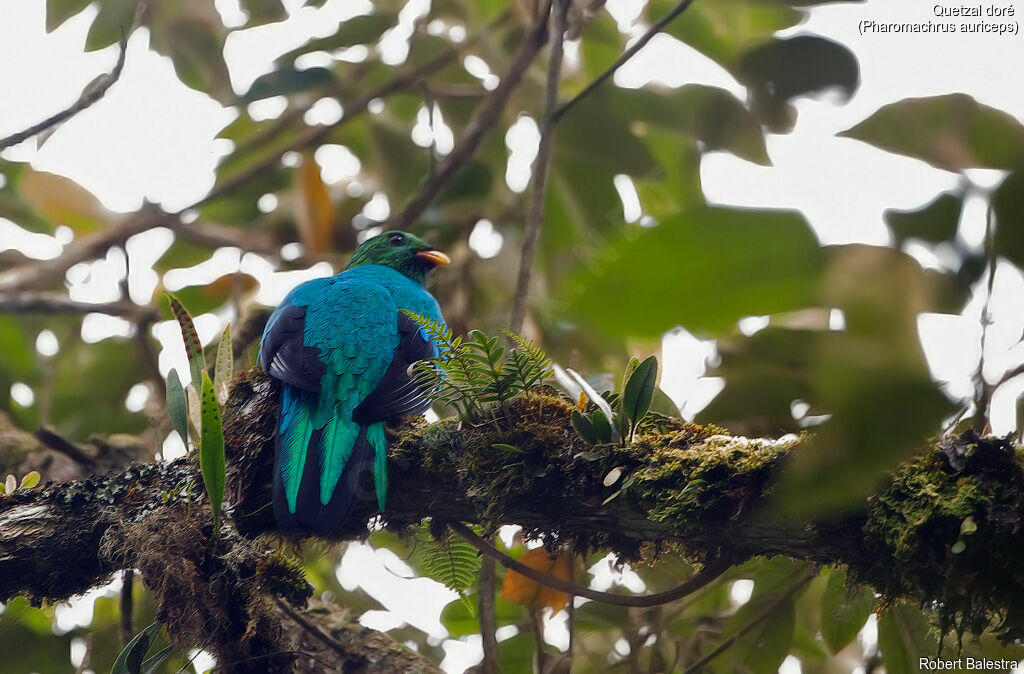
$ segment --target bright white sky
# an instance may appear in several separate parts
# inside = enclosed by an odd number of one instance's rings
[[[760,167],[725,153],[709,154],[702,163],[702,181],[709,200],[724,204],[803,210],[823,243],[867,242],[884,245],[889,239],[881,217],[886,208],[916,208],[956,184],[956,176],[911,159],[882,152],[860,142],[834,137],[885,104],[905,98],[961,92],[1024,119],[1024,89],[1018,85],[1024,49],[1023,37],[857,35],[858,20],[919,21],[930,19],[931,1],[871,0],[865,4],[837,4],[812,10],[809,20],[786,34],[817,33],[850,46],[860,61],[861,87],[850,101],[800,99],[798,124],[792,134],[767,137],[772,167]],[[65,124],[38,151],[33,140],[3,152],[4,159],[33,162],[33,167],[67,176],[89,189],[114,212],[134,211],[145,198],[174,211],[202,196],[212,186],[214,168],[229,146],[214,137],[237,113],[178,83],[169,60],[148,49],[148,34],[140,29],[130,40],[124,73],[102,101]],[[117,48],[83,54],[85,36],[96,10],[94,5],[47,35],[44,29],[44,1],[0,0],[0,136],[15,132],[70,104],[89,81],[112,66]],[[233,32],[224,51],[237,92],[271,68],[274,57],[303,43],[308,37],[333,34],[338,22],[370,9],[366,1],[330,0],[320,9],[305,8],[303,0],[285,0],[291,17],[282,23]],[[385,552],[353,544],[337,573],[347,587],[359,582],[389,609],[366,616],[367,623],[386,628],[405,620],[443,638],[436,611],[451,595],[440,586],[411,588],[431,581],[396,579],[407,571]],[[956,396],[969,395],[979,350],[981,298],[977,296],[962,316],[922,315],[918,324],[933,373]],[[615,76],[617,85],[635,87],[654,80],[676,86],[693,81],[723,87],[743,98],[746,90],[709,59],[667,36],[659,36]],[[678,330],[664,338],[664,387],[691,417],[722,387],[705,376],[705,361],[715,346]],[[1024,359],[1024,349],[1013,349],[1024,328],[1024,276],[1005,263],[998,268],[987,357],[990,378]],[[332,273],[327,266],[281,275],[261,261],[229,249],[219,252],[215,261],[188,273],[188,282],[215,277],[240,264],[262,282],[260,299],[273,303],[299,281]],[[147,267],[171,243],[170,232],[158,231],[132,240],[128,249],[138,276],[131,279],[133,299],[147,299],[158,279]],[[111,259],[68,274],[73,296],[86,302],[106,299],[122,264]],[[536,140],[536,126],[525,122],[505,139],[517,156],[509,167],[508,182],[517,191],[525,187]],[[39,258],[54,257],[68,238],[28,236],[0,218],[0,250],[12,247]],[[1024,384],[1003,387],[994,400],[993,428],[1001,434],[1014,428],[1014,400]],[[359,163],[341,147],[316,155],[326,175],[351,181]],[[446,641],[446,670],[459,671],[479,657],[479,640]],[[165,344],[160,368],[187,371],[176,329],[158,325],[157,334]],[[644,28],[635,22],[643,0],[609,0],[608,5],[623,31],[635,35]],[[980,245],[985,202],[976,198],[965,212],[960,235],[968,245]],[[485,223],[474,234],[473,249],[487,258],[498,251],[502,223]],[[115,319],[91,316],[84,331],[91,340],[126,329]],[[90,597],[61,614],[62,628],[91,621]],[[197,317],[202,338],[213,339],[230,315]],[[216,5],[229,25],[244,25],[236,0],[217,0]],[[403,38],[398,30],[381,48],[389,62],[403,59]],[[976,170],[969,177],[985,189],[998,185],[1002,173]],[[496,82],[481,59],[465,64],[490,87]],[[910,251],[924,264],[939,264],[936,253],[920,246]],[[428,145],[431,131],[424,118],[413,139]],[[407,23],[427,6],[416,0],[402,18]],[[452,143],[443,126],[434,129],[439,145]],[[388,205],[382,194],[372,208],[386,218]],[[997,5],[1014,6],[1019,20],[1023,7],[1015,0],[995,0]],[[317,117],[327,121],[338,111],[326,104]],[[561,632],[554,626],[548,630],[552,643],[561,643]],[[252,111],[273,116],[273,102]]]

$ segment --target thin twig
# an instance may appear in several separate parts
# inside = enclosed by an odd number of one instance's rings
[[[127,218],[118,223],[86,235],[68,245],[58,258],[23,264],[0,274],[0,291],[9,291],[45,287],[62,279],[67,270],[76,264],[95,259],[103,255],[110,247],[122,244],[130,237],[158,226],[169,226],[177,220],[177,216],[164,213],[152,205],[147,205]]]
[[[0,293],[0,312],[10,314],[30,314],[34,313],[57,314],[83,314],[97,313],[123,317],[133,320],[138,320],[152,313],[152,309],[139,305],[127,300],[120,300],[111,302],[93,303],[75,301],[63,294],[55,292],[20,292],[16,293]]]
[[[347,657],[348,653],[344,646],[331,636],[325,633],[316,625],[294,610],[281,599],[276,599],[276,604],[278,608],[296,623],[305,631],[319,641],[338,654],[343,657]]]
[[[122,645],[127,645],[135,636],[133,624],[133,600],[134,570],[128,569],[122,573],[122,585],[120,597],[120,626]]]
[[[476,110],[461,140],[451,153],[438,163],[435,174],[423,182],[417,192],[407,203],[404,208],[386,223],[385,229],[406,229],[426,210],[440,192],[475,153],[485,136],[497,122],[509,98],[543,46],[549,5],[542,11],[540,16],[523,39],[510,65],[497,86]]]
[[[95,459],[87,454],[79,447],[75,444],[52,430],[44,427],[39,427],[34,431],[33,436],[44,445],[66,456],[81,466],[88,468],[95,468],[97,464]]]
[[[548,172],[556,127],[555,115],[563,56],[563,43],[568,5],[568,0],[555,0],[551,16],[551,28],[549,32],[548,51],[549,55],[543,115],[543,126],[533,173],[529,208],[526,221],[519,270],[512,308],[510,330],[517,333],[522,331],[522,325],[525,317],[528,292],[537,243],[542,223]]]
[[[638,596],[620,595],[598,591],[568,582],[536,570],[503,553],[462,523],[455,522],[448,524],[450,528],[482,554],[493,559],[506,568],[510,569],[542,585],[565,593],[619,606],[650,607],[672,602],[694,592],[712,581],[726,571],[732,564],[731,559],[724,555],[708,562],[701,571],[689,580],[669,590],[655,594]]]
[[[989,406],[994,387],[989,386],[985,380],[984,372],[988,327],[991,322],[990,309],[990,304],[993,292],[997,259],[994,243],[994,209],[990,201],[986,215],[985,245],[988,258],[988,274],[985,301],[981,311],[981,333],[979,361],[975,377],[975,412],[973,420],[973,429],[976,434],[982,435],[989,423]]]
[[[105,95],[107,91],[120,77],[124,67],[127,45],[127,34],[123,34],[119,44],[119,52],[117,60],[112,70],[97,80],[98,84],[93,87],[87,87],[73,104],[67,108],[24,130],[0,139],[0,150],[20,143],[46,130],[64,122],[96,103]]]
[[[700,658],[684,670],[682,674],[695,674],[722,653],[729,649],[732,645],[747,633],[774,613],[780,606],[791,598],[817,576],[817,572],[814,567],[810,567],[802,574],[794,584],[741,627],[733,633],[714,649]]]
[[[559,107],[554,114],[554,122],[558,121],[570,110],[595,90],[608,79],[623,65],[627,62],[638,52],[657,34],[661,32],[664,28],[693,4],[694,0],[681,0],[670,12],[656,22],[627,49],[623,53],[612,65],[592,81],[574,97]]]
[[[485,674],[499,674],[500,666],[496,634],[497,624],[495,605],[496,577],[494,560],[487,558],[482,561],[478,579],[478,603],[483,652],[484,656],[481,665],[481,671]]]

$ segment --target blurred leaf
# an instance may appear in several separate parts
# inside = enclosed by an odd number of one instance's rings
[[[762,620],[757,626],[741,637],[726,653],[731,671],[747,671],[756,674],[777,674],[778,669],[789,652],[793,640],[795,620],[795,607],[792,599],[788,599],[780,604],[767,619]],[[747,625],[753,618],[766,609],[768,605],[776,601],[776,596],[764,595],[753,599],[746,604],[727,622],[723,632],[724,638]]]
[[[457,174],[438,196],[435,203],[440,206],[458,201],[475,200],[483,200],[491,191],[493,183],[493,176],[491,170],[485,165],[478,161],[469,161]]]
[[[503,601],[516,603],[536,611],[547,606],[557,613],[566,606],[569,598],[567,594],[539,584],[514,571],[508,570],[502,582],[501,597]],[[552,559],[544,546],[526,551],[518,560],[530,568],[567,582],[570,578],[572,561],[570,555],[560,554]]]
[[[770,119],[781,120],[786,115],[782,109],[791,99],[833,88],[837,89],[847,101],[859,86],[859,64],[853,53],[846,47],[834,41],[813,35],[800,35],[789,38],[775,39],[751,49],[742,56],[739,65],[740,80],[750,87],[757,107],[767,111]]]
[[[23,476],[19,488],[22,489],[30,489],[36,486],[39,482],[41,477],[38,471],[33,470]]]
[[[832,260],[822,291],[826,302],[844,311],[846,331],[829,333],[816,355],[814,387],[823,409],[832,415],[793,458],[777,490],[783,510],[792,515],[836,513],[857,507],[876,486],[883,474],[924,444],[926,438],[939,431],[942,421],[954,408],[932,379],[918,339],[916,316],[931,306],[930,290],[917,262],[887,247],[845,246],[831,250]]]
[[[703,143],[708,151],[726,150],[748,161],[763,165],[770,164],[760,123],[739,99],[724,89],[698,84],[688,84],[676,89],[664,90],[642,89],[633,90],[617,89],[606,94],[609,105],[614,105],[621,114],[662,129],[690,135]],[[653,142],[647,145],[655,151]]]
[[[763,2],[759,0],[718,0],[712,3],[695,2],[684,14],[669,24],[665,32],[688,44],[734,72],[742,54],[752,46],[763,43],[779,31],[798,24],[804,14],[781,3]],[[648,21],[654,21],[668,13],[675,4],[675,0],[653,0],[648,4],[647,15]]]
[[[24,229],[33,232],[51,234],[54,230],[54,225],[31,205],[21,192],[20,186],[23,179],[27,176],[36,172],[26,163],[20,163],[10,162],[0,159],[0,175],[4,176],[0,183],[0,217],[8,219]]]
[[[229,391],[228,385],[233,375],[233,355],[229,323],[226,327],[219,341],[215,361],[214,389],[219,403],[222,405],[226,403]]]
[[[842,650],[855,639],[859,631],[864,627],[874,604],[873,592],[865,586],[848,587],[846,570],[837,568],[829,571],[825,591],[821,599],[821,634],[830,651],[835,654]]]
[[[1024,126],[1010,114],[979,103],[969,95],[959,94],[907,99],[884,106],[867,119],[839,135],[863,141],[890,152],[915,157],[945,170],[960,171],[969,168],[1013,169],[1024,161]]]
[[[136,635],[125,647],[113,664],[111,674],[142,674],[143,661],[155,640],[161,628],[160,622],[155,622]]]
[[[108,0],[98,5],[99,12],[90,27],[85,46],[86,51],[92,51],[105,48],[119,41],[123,33],[127,33],[132,25],[137,4],[137,0]]]
[[[625,42],[625,36],[619,31],[615,21],[608,12],[598,12],[582,33],[580,44],[580,56],[582,64],[582,71],[589,81],[608,69],[617,60],[624,50]]]
[[[937,644],[928,632],[929,628],[926,618],[919,609],[905,604],[897,604],[878,613],[878,644],[887,674],[914,674],[918,672],[919,659],[923,656],[931,656],[937,652]]]
[[[46,0],[46,29],[47,33],[53,32],[58,27],[68,19],[79,13],[91,4],[91,0]]]
[[[202,388],[203,372],[206,367],[201,343],[189,312],[175,296],[168,292],[167,296],[170,309],[179,325],[189,363],[191,375],[191,382],[198,392]]]
[[[300,55],[320,51],[333,52],[337,50],[363,44],[368,44],[377,41],[385,31],[396,23],[398,17],[391,13],[384,13],[376,12],[371,14],[356,16],[341,23],[337,31],[329,36],[313,39],[300,47],[288,52],[279,58],[277,62],[286,63],[292,63]]]
[[[202,399],[201,406],[202,412],[200,458],[201,475],[210,501],[213,518],[213,535],[217,537],[219,530],[220,513],[225,487],[225,458],[224,439],[219,405],[217,401],[212,382],[206,372],[202,371]]]
[[[478,604],[478,594],[471,594],[466,596],[465,601],[452,601],[443,608],[440,618],[442,624],[453,638],[460,638],[468,635],[480,633],[479,616],[469,608]],[[518,623],[522,616],[522,608],[516,604],[495,597],[495,610],[498,627]]]
[[[187,448],[188,444],[188,435],[187,431],[188,419],[188,408],[184,388],[177,373],[173,367],[168,374],[166,392],[167,408],[173,427]]]
[[[285,20],[288,15],[280,0],[240,0],[239,3],[242,9],[248,13],[249,18],[246,24],[246,28],[250,28],[267,23]]]
[[[534,674],[534,647],[533,640],[527,632],[521,632],[514,637],[501,641],[498,645],[498,659],[501,665],[501,674]]]
[[[257,78],[250,86],[246,93],[239,98],[240,103],[246,103],[275,96],[292,94],[326,86],[334,81],[334,76],[331,70],[323,67],[313,67],[303,70],[288,67],[280,69]]]
[[[89,192],[70,179],[51,173],[26,169],[20,180],[19,187],[20,192],[28,204],[55,226],[62,225],[69,227],[78,235],[85,234],[105,226],[113,215]]]
[[[1007,176],[992,195],[991,206],[995,218],[993,244],[997,255],[1003,256],[1019,268],[1024,268],[1024,227],[1019,226],[1021,215],[1024,211],[1024,170],[1018,169]]]
[[[822,256],[815,238],[803,217],[795,213],[714,208],[699,208],[666,219],[654,228],[629,232],[634,235],[605,247],[592,267],[600,270],[577,276],[578,296],[569,301],[575,314],[615,335],[655,336],[680,323],[692,331],[722,332],[744,316],[768,314],[806,306],[813,300],[815,289],[821,278]]]
[[[793,418],[791,405],[796,399],[811,404],[811,414],[818,413],[813,387],[814,354],[829,334],[814,330],[791,330],[770,326],[748,337],[738,335],[719,340],[717,347],[721,363],[707,374],[725,378],[725,388],[697,416],[698,422],[719,424],[738,434],[752,436],[774,436],[800,430],[799,422]]]
[[[912,238],[937,243],[952,241],[956,236],[963,203],[963,194],[946,192],[941,194],[923,208],[911,211],[886,210],[883,217],[895,236],[898,245]]]
[[[295,198],[296,224],[301,242],[306,250],[312,253],[322,253],[329,249],[335,226],[335,209],[329,195],[327,186],[322,179],[321,168],[315,160],[312,149],[303,153],[302,164],[295,170]]]

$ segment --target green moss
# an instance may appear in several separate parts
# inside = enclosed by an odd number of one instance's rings
[[[633,489],[637,499],[653,521],[669,524],[684,537],[698,529],[704,530],[726,519],[734,518],[762,497],[772,476],[797,440],[778,441],[737,438],[697,427],[690,432],[671,436],[666,443],[666,437],[644,438],[637,445],[651,456],[646,465],[636,472]]]
[[[1020,459],[1010,444],[995,438],[980,439],[968,434],[942,443],[930,453],[901,464],[886,487],[869,500],[864,524],[865,554],[850,565],[855,574],[890,598],[902,596],[937,608],[940,630],[979,633],[992,622],[1006,639],[1024,637],[1024,543],[1019,532],[1024,519],[1024,481]]]

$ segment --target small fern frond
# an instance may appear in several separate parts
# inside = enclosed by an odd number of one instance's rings
[[[480,559],[475,548],[459,538],[449,534],[438,541],[427,535],[417,536],[418,542],[413,552],[411,560],[420,573],[441,583],[465,597],[475,585],[480,566]]]

